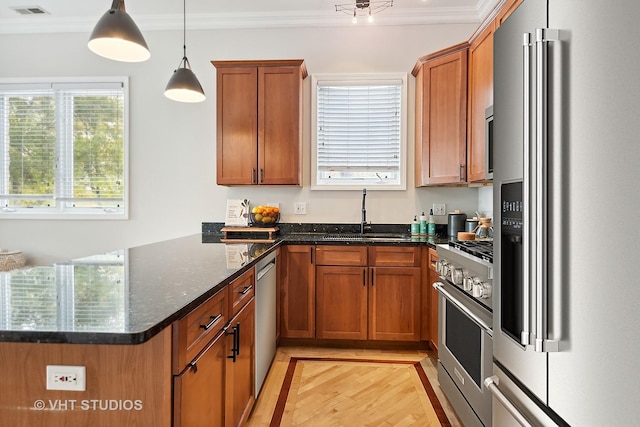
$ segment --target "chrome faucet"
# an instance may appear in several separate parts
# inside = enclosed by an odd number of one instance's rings
[[[360,229],[360,233],[363,234],[367,231],[371,229],[371,225],[367,225],[366,216],[366,209],[365,205],[366,193],[366,188],[363,188],[362,193],[362,216]]]

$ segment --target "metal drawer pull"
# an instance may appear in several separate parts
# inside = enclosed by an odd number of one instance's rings
[[[443,288],[443,284],[439,282],[436,282],[431,286],[439,292],[448,300],[456,306],[460,310],[465,314],[475,323],[485,331],[488,335],[493,336],[492,330],[491,326],[486,323],[472,312],[462,303],[456,298]]]
[[[491,393],[502,405],[515,419],[521,426],[526,427],[534,427],[526,418],[505,395],[500,390],[498,386],[499,384],[499,378],[495,375],[485,379],[484,384]]]
[[[199,324],[200,328],[203,328],[205,331],[211,328],[222,316],[222,314],[218,314],[217,316],[210,316],[211,321],[208,324],[204,325],[200,325]]]
[[[240,294],[245,295],[254,287],[251,285],[247,286],[245,286],[243,290],[239,291],[236,291]]]

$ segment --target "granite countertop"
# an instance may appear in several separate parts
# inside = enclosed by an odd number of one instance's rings
[[[280,244],[224,244],[208,243],[201,234],[189,236],[53,265],[17,270],[0,274],[0,342],[36,342],[116,344],[138,344],[146,341],[176,320],[181,318],[256,263],[257,258],[250,252],[265,254]]]
[[[448,240],[441,238],[411,238],[407,240],[324,240],[323,236],[328,233],[352,232],[348,227],[324,226],[283,228],[274,243],[220,243],[219,227],[204,224],[201,234],[135,247],[47,266],[40,266],[0,273],[0,342],[33,342],[99,344],[138,344],[146,341],[176,320],[184,316],[254,265],[259,258],[282,244],[343,244],[426,245],[433,247]],[[383,232],[403,233],[403,227],[372,230],[379,235]]]

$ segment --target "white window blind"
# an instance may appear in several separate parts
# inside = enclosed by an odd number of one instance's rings
[[[126,194],[126,109],[126,87],[124,82],[105,82],[0,84],[0,202],[3,214],[25,213],[68,214],[124,214]]]
[[[366,80],[318,80],[316,84],[315,116],[316,120],[315,162],[316,186],[386,186],[396,187],[402,185],[403,167],[404,118],[403,109],[404,81],[400,79]]]

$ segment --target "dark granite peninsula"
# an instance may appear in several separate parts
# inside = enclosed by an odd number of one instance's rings
[[[5,393],[0,393],[0,426],[27,425],[46,425],[51,427],[137,425],[171,427],[181,414],[193,413],[188,406],[195,398],[209,395],[213,402],[224,397],[224,382],[217,387],[202,379],[218,368],[218,376],[224,379],[227,352],[209,351],[215,348],[232,348],[225,330],[233,319],[231,288],[253,283],[256,255],[265,254],[276,248],[278,243],[256,247],[246,244],[203,243],[203,236],[199,234],[58,264],[0,273],[0,365],[4,370],[2,383]],[[248,310],[254,306],[252,292],[244,307]],[[67,368],[82,370],[68,375]],[[61,389],[69,385],[77,390]],[[197,363],[198,370],[189,368]]]
[[[3,292],[0,293],[0,341],[105,344],[138,344],[146,341],[203,302],[252,265],[255,260],[248,244],[229,244],[203,243],[202,234],[190,236],[75,260],[65,263],[14,271],[0,274]]]

